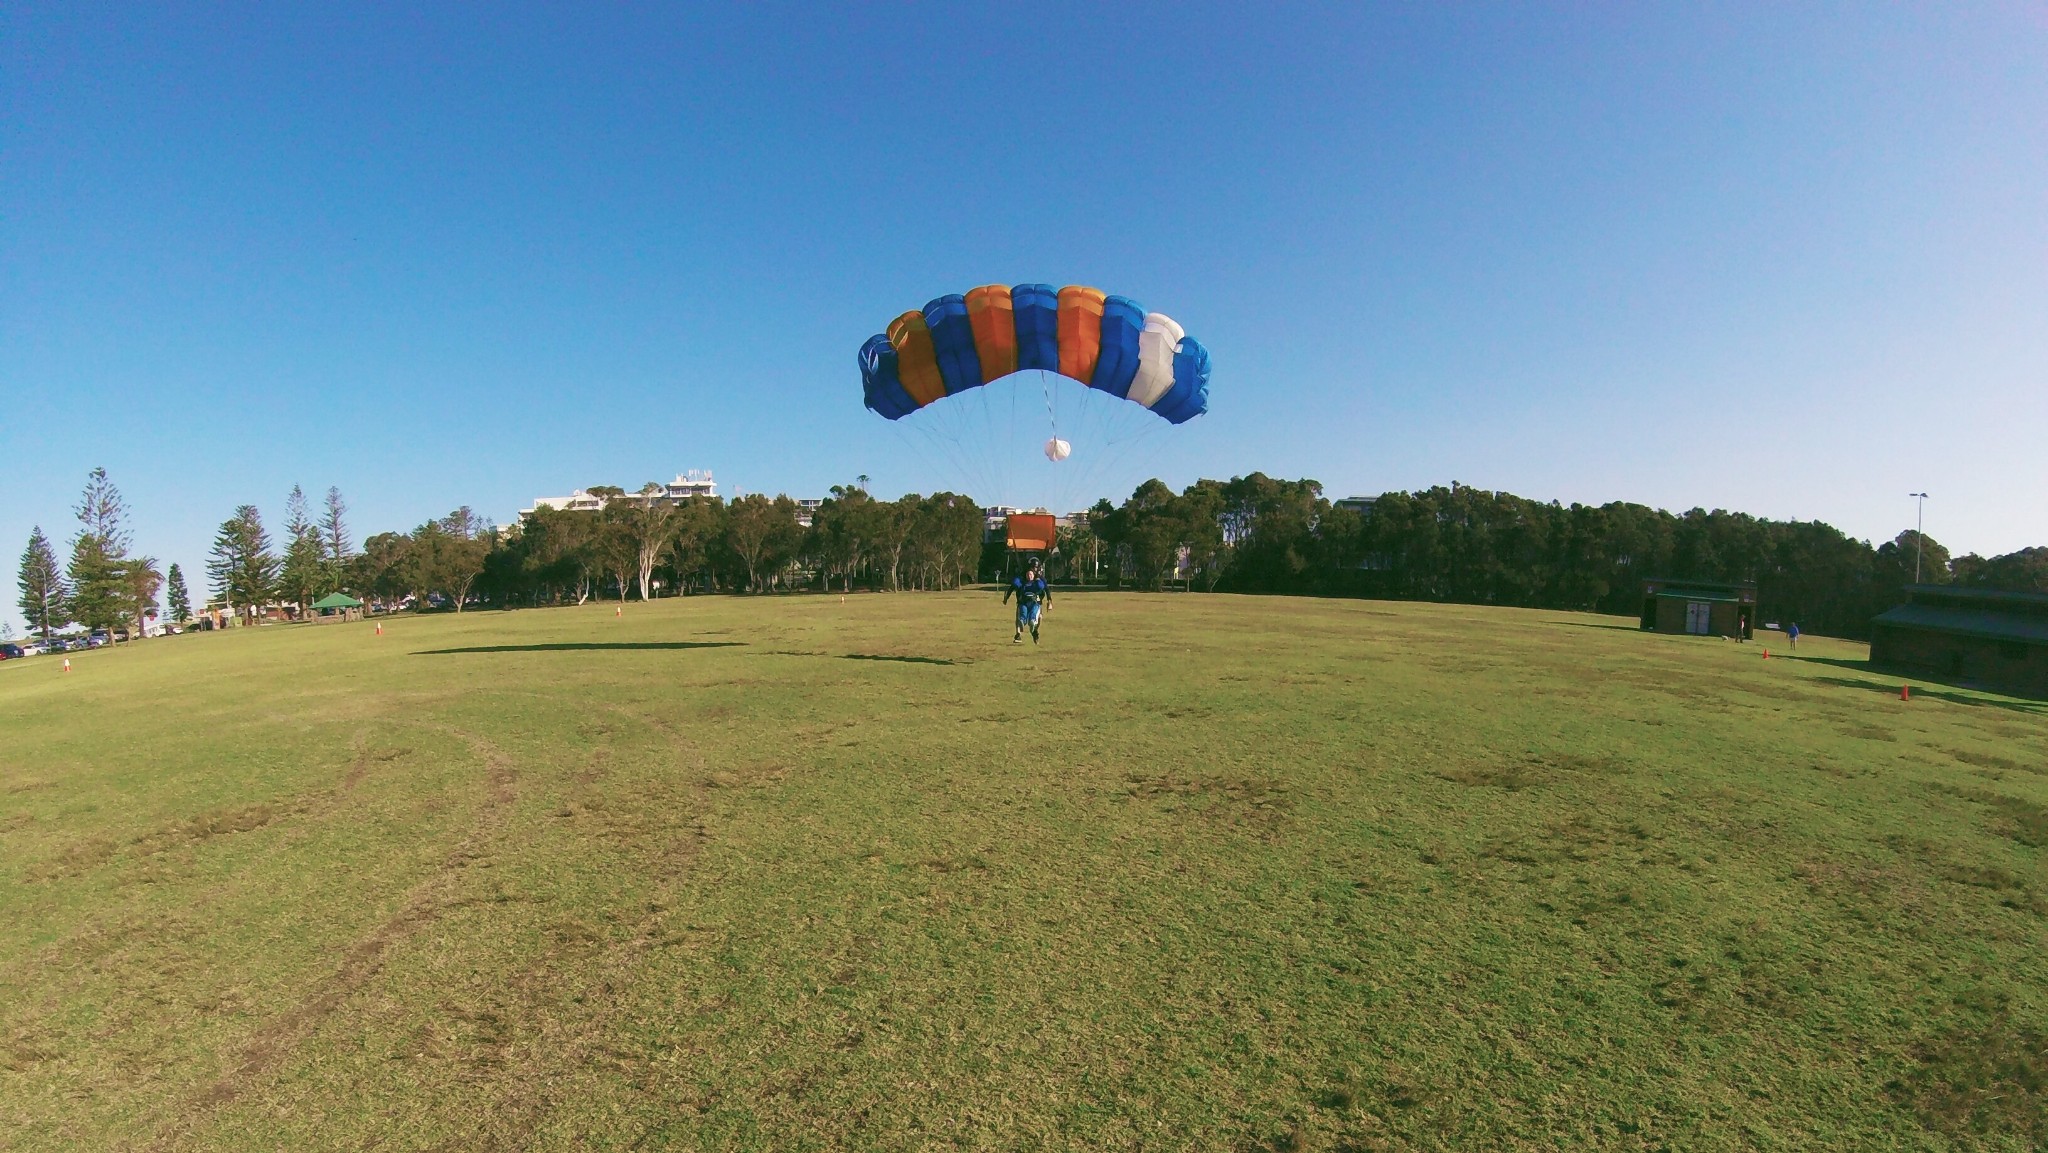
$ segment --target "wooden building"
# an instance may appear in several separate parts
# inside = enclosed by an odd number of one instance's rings
[[[1717,582],[1652,579],[1644,582],[1641,629],[1667,633],[1720,636],[1747,639],[1752,635],[1755,624],[1757,590],[1754,582]]]
[[[2048,698],[2048,595],[1937,585],[1918,585],[1907,588],[1908,602],[1879,615],[1872,623],[1871,665],[1999,691]]]

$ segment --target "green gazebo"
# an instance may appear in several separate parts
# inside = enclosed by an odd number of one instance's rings
[[[360,619],[363,602],[339,592],[334,592],[313,603],[310,607],[324,618],[337,615],[344,620]]]

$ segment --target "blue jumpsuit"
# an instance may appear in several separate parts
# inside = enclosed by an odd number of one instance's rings
[[[1044,601],[1049,600],[1049,588],[1046,581],[1041,577],[1028,578],[1020,576],[1013,579],[1004,596],[1006,603],[1013,594],[1017,600],[1016,624],[1020,634],[1026,628],[1030,628],[1035,642],[1038,635],[1038,624]]]

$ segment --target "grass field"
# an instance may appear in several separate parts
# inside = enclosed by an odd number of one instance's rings
[[[1015,648],[993,593],[682,601],[427,618],[200,635],[0,666],[0,1138],[4,1148],[777,1149],[2033,1148],[2048,1140],[2048,711],[2040,704],[1926,685],[1902,703],[1897,680],[1865,670],[1860,646],[1808,638],[1799,653],[1638,632],[1625,620],[1549,612],[1271,598],[1070,595],[1055,603],[1043,646]]]

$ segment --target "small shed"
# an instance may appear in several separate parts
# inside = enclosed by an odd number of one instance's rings
[[[1870,659],[1873,666],[1936,677],[1987,689],[2048,698],[2048,594],[1918,584],[1907,588],[1908,602],[1873,618]]]
[[[361,620],[363,602],[339,592],[331,593],[315,602],[310,607],[324,619]]]
[[[1641,629],[1666,633],[1721,636],[1747,640],[1752,634],[1755,622],[1757,588],[1755,582],[1719,582],[1661,579],[1651,579],[1644,582]]]

